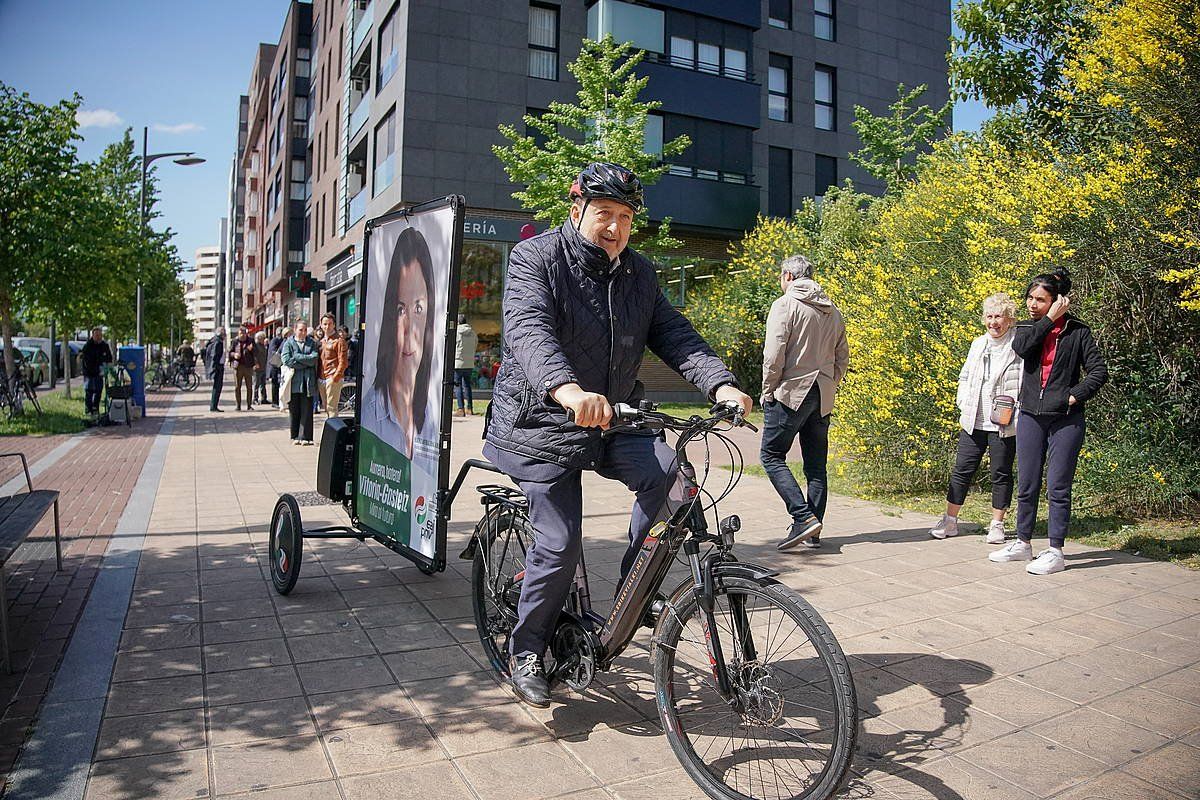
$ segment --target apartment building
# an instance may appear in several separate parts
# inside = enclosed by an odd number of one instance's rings
[[[238,127],[236,151],[230,166],[227,224],[222,240],[225,252],[225,261],[219,286],[218,325],[233,329],[240,326],[245,305],[244,290],[245,204],[245,174],[241,166],[248,136],[249,97],[241,94],[238,103]]]
[[[217,325],[216,317],[218,276],[221,269],[221,245],[212,245],[199,248],[195,251],[195,275],[185,292],[185,302],[192,325],[191,338],[205,343],[213,334]]]
[[[950,31],[950,4],[942,0],[587,0],[315,0],[311,5],[292,2],[279,44],[260,46],[250,93],[249,132],[243,163],[246,169],[246,287],[251,285],[251,258],[262,276],[246,293],[247,318],[266,325],[330,310],[343,323],[355,326],[364,221],[408,204],[461,193],[469,205],[464,229],[463,306],[480,336],[480,384],[485,388],[500,345],[499,301],[509,252],[520,239],[543,229],[511,199],[513,189],[490,147],[505,143],[496,128],[502,122],[522,128],[522,116],[574,98],[577,87],[565,66],[577,56],[583,37],[610,34],[647,51],[638,72],[651,78],[645,96],[663,103],[647,127],[649,149],[684,133],[694,142],[646,194],[652,220],[672,217],[672,229],[686,244],[660,273],[674,300],[684,303],[683,286],[704,276],[694,266],[726,257],[728,244],[752,226],[758,214],[784,215],[848,176],[866,190],[882,188],[847,159],[860,145],[851,125],[856,104],[881,113],[896,96],[896,84],[930,86],[925,102],[937,107],[948,98],[945,55]],[[286,272],[302,268],[327,286],[308,306],[289,294]],[[270,158],[272,135],[285,129],[292,119],[291,150],[282,158]]]

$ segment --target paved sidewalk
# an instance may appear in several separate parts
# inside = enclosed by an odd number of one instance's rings
[[[678,765],[658,727],[644,635],[620,669],[582,698],[563,695],[545,712],[522,707],[488,674],[469,613],[467,563],[457,559],[479,510],[466,491],[450,530],[449,571],[429,578],[378,544],[309,541],[299,585],[286,599],[272,592],[266,570],[267,523],[278,493],[312,490],[318,449],[289,446],[284,414],[269,412],[209,414],[199,393],[181,398],[155,498],[87,786],[87,798],[391,798],[515,800],[556,797],[689,798],[702,796]],[[781,578],[821,609],[852,661],[864,723],[850,796],[889,798],[1195,798],[1200,782],[1200,574],[1118,553],[1068,546],[1069,570],[1037,579],[1015,565],[991,565],[979,536],[936,542],[925,535],[931,519],[839,497],[830,507],[823,551],[782,556],[772,547],[783,526],[780,505],[765,479],[747,478],[721,512],[742,515],[739,555],[787,570]],[[585,482],[588,550],[595,598],[611,597],[629,500],[623,488],[590,476]],[[480,420],[454,420],[454,462],[479,454]],[[344,522],[340,507],[303,507],[306,524]]]

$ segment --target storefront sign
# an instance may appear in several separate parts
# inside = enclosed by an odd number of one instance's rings
[[[352,255],[338,262],[327,267],[325,277],[326,291],[331,292],[348,283],[361,272],[361,259],[355,259]]]
[[[463,238],[470,240],[482,240],[515,243],[547,230],[547,225],[542,222],[474,216],[465,216],[463,226]]]

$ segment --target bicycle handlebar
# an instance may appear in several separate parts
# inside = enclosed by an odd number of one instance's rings
[[[680,431],[698,427],[705,427],[710,429],[720,422],[729,421],[736,427],[746,427],[755,432],[759,430],[747,421],[739,405],[727,402],[717,402],[710,408],[710,415],[706,418],[694,415],[686,420],[657,411],[657,404],[649,403],[654,408],[643,408],[622,403],[613,404],[613,420],[623,423],[609,428],[601,434],[608,435],[628,429],[648,428]],[[569,422],[573,423],[575,419],[574,411],[565,408]]]

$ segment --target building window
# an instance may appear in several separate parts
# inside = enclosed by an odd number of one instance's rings
[[[815,158],[814,170],[815,178],[814,195],[818,197],[824,196],[828,188],[838,184],[837,161],[835,157],[817,154]]]
[[[710,43],[700,42],[698,46],[697,64],[699,71],[711,74],[720,74],[721,48]]]
[[[778,217],[789,217],[793,212],[792,195],[792,150],[784,148],[769,147],[768,174],[768,215]]]
[[[815,127],[824,130],[836,130],[836,70],[832,67],[817,64],[815,71],[814,81],[815,87]]]
[[[695,45],[693,40],[681,37],[672,36],[670,40],[670,63],[675,66],[691,69],[695,69],[696,64]]]
[[[557,80],[558,52],[558,7],[531,4],[529,12],[529,77],[551,80]]]
[[[791,61],[790,57],[772,53],[769,57],[768,90],[768,115],[771,120],[790,122],[790,103]]]
[[[395,163],[395,109],[393,108],[386,116],[383,121],[376,126],[375,133],[374,184],[373,195],[376,196],[390,185],[394,179]]]
[[[724,48],[724,59],[723,74],[727,77],[742,80],[748,80],[747,56],[745,51],[732,48]]]
[[[653,146],[661,153],[661,143],[686,134],[694,145],[671,161],[670,173],[679,176],[741,184],[749,183],[752,166],[752,128],[673,114],[667,114],[660,117],[653,115],[647,117],[645,148],[648,153]]]
[[[770,26],[783,29],[791,29],[792,17],[791,0],[769,0],[769,15],[768,20]]]
[[[814,34],[816,38],[835,42],[836,36],[835,11],[835,0],[814,0]]]
[[[397,4],[380,28],[379,67],[378,88],[382,89],[396,72],[398,65],[398,53],[396,35]]]

